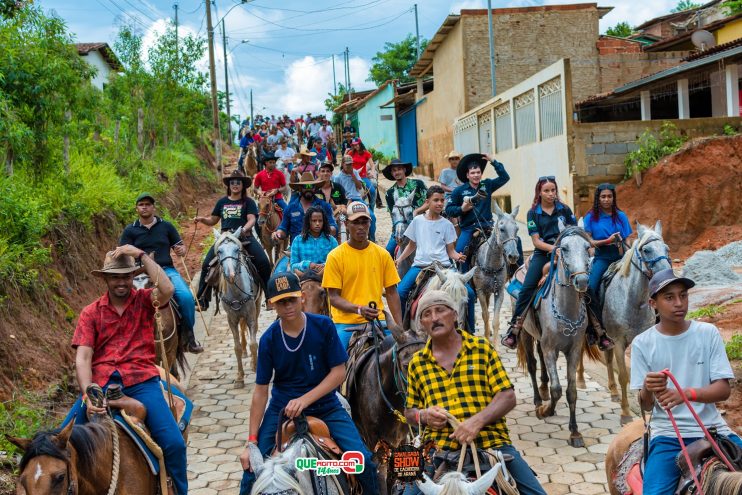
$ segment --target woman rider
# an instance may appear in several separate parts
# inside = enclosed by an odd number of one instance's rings
[[[555,248],[554,244],[559,236],[559,219],[566,225],[577,226],[576,219],[570,208],[559,200],[557,184],[554,176],[544,176],[539,178],[535,188],[534,200],[532,206],[527,215],[527,227],[535,248],[522,288],[518,297],[508,331],[500,343],[511,349],[515,349],[517,342],[517,336],[523,324],[523,320],[534,293],[542,276],[543,270]],[[609,337],[603,332],[599,340],[599,348],[604,349],[612,348],[613,344]]]
[[[270,263],[264,250],[259,243],[253,236],[253,230],[258,214],[258,209],[254,200],[247,196],[247,191],[253,180],[236,169],[230,176],[224,178],[223,182],[227,187],[227,195],[218,200],[210,216],[201,216],[193,218],[195,223],[202,223],[212,227],[221,221],[221,232],[229,231],[233,232],[242,227],[242,239],[249,242],[243,245],[258,273],[260,286],[265,289],[271,270]],[[207,309],[211,294],[207,287],[205,282],[211,262],[215,255],[213,245],[203,261],[197,296],[202,310]]]
[[[294,238],[291,245],[291,270],[298,275],[301,276],[308,271],[312,271],[322,277],[327,255],[338,246],[338,242],[332,234],[325,211],[319,206],[310,206],[304,216],[302,234]]]
[[[585,231],[592,237],[595,254],[591,268],[589,282],[591,300],[597,302],[601,278],[611,263],[619,260],[622,256],[620,247],[622,243],[632,232],[627,215],[618,208],[614,184],[602,183],[596,188],[593,207],[583,219]],[[598,302],[595,306],[591,305],[593,312],[601,313]]]

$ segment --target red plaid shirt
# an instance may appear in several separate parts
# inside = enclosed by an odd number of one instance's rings
[[[110,303],[107,293],[91,304],[85,307],[81,313],[72,340],[72,347],[84,346],[93,348],[92,367],[92,380],[102,387],[107,383],[111,375],[117,370],[121,376],[125,387],[138,384],[160,374],[155,366],[154,311],[151,300],[152,289],[133,290],[121,316]]]

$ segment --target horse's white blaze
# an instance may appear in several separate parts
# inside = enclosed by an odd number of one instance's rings
[[[36,467],[34,475],[34,482],[38,482],[41,477],[43,474],[42,468],[40,462],[37,461]]]

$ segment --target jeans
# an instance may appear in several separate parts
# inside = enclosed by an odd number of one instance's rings
[[[185,282],[177,270],[173,267],[163,267],[163,269],[174,286],[174,298],[178,305],[184,324],[192,331],[195,324],[195,302],[189,286]],[[191,334],[187,332],[188,336]]]
[[[474,225],[470,225],[470,226],[462,228],[455,247],[457,252],[462,253],[470,245],[475,229],[476,229]],[[522,242],[518,236],[516,241],[519,254],[518,266],[522,265],[524,261],[523,256]],[[460,269],[461,273],[465,273],[471,268],[469,261],[474,253],[469,253],[465,262],[461,265]],[[508,277],[512,275],[509,270]]]
[[[363,177],[362,180],[368,189],[369,193],[367,200],[371,211],[374,212],[374,207],[376,203],[376,187],[373,181],[367,177]]]
[[[115,383],[121,385],[124,394],[141,402],[147,408],[147,415],[145,423],[154,441],[160,446],[165,456],[165,464],[168,474],[172,479],[178,494],[182,495],[188,493],[186,445],[178,426],[164,398],[159,377],[154,377],[138,384],[127,387],[123,387],[120,375],[116,371],[103,389],[106,390],[108,386]],[[74,418],[75,424],[83,424],[87,422],[86,412],[82,405],[82,400],[78,401],[64,420],[63,426]]]
[[[276,199],[275,202],[284,212],[288,207],[288,206],[286,202],[283,198],[279,199]]]
[[[403,312],[407,306],[407,298],[415,285],[417,277],[424,267],[411,266],[397,287]],[[466,330],[473,334],[475,333],[475,311],[476,293],[470,285],[466,283],[468,298],[467,307]]]
[[[595,256],[593,259],[589,277],[589,286],[595,295],[599,293],[600,282],[603,275],[611,264],[618,259],[620,259],[620,256],[614,259]]]
[[[378,494],[377,467],[372,461],[372,455],[363,442],[351,418],[341,406],[334,406],[313,411],[311,407],[307,409],[308,413],[324,421],[327,425],[332,437],[343,451],[358,451],[362,453],[364,458],[364,471],[357,475],[364,494]],[[271,402],[266,411],[258,433],[258,447],[264,457],[270,455],[275,445],[275,437],[279,421],[280,407]],[[253,471],[244,471],[240,487],[240,495],[249,495],[256,478]]]
[[[674,495],[681,474],[675,462],[675,458],[681,451],[679,442],[676,437],[656,436],[650,440],[648,456],[644,471],[652,476],[645,476],[643,480],[643,495]],[[736,444],[742,447],[742,440],[737,435],[733,434],[727,437]],[[689,445],[702,437],[697,438],[683,438],[684,444]]]
[[[535,250],[525,277],[522,288],[517,300],[511,321],[514,322],[517,317],[525,314],[528,305],[535,291],[542,276],[543,267],[549,262],[550,255],[539,250]]]
[[[388,253],[389,253],[393,260],[395,259],[395,253],[397,246],[397,242],[395,236],[392,234],[386,246],[386,249]]]
[[[338,336],[342,344],[344,349],[348,350],[349,343],[354,332],[350,331],[346,331],[347,328],[361,325],[363,324],[349,324],[335,323],[336,331],[337,329]],[[380,321],[381,325],[384,330],[384,335],[386,336],[391,335],[391,331],[387,330],[385,321]]]
[[[508,454],[513,456],[513,460],[506,463],[509,474],[515,479],[519,493],[522,495],[547,495],[532,470],[521,456],[517,449],[511,445],[505,445],[498,448],[503,454]],[[418,495],[421,493],[416,484],[409,484],[404,491],[404,495]],[[433,473],[432,465],[431,470],[426,473],[431,477]],[[496,483],[491,486],[496,487]]]

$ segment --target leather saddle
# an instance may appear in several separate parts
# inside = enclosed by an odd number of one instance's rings
[[[335,441],[332,437],[326,423],[320,419],[315,417],[302,415],[302,416],[284,421],[276,433],[276,451],[281,452],[287,448],[291,443],[294,437],[298,435],[314,444],[314,446],[323,451],[330,457],[334,457],[342,455],[342,451]]]
[[[476,255],[481,245],[488,239],[492,232],[492,227],[486,227],[484,228],[477,228],[474,232],[470,243],[464,250],[463,254],[466,255],[466,259],[469,260],[469,266],[475,266],[476,262]]]

